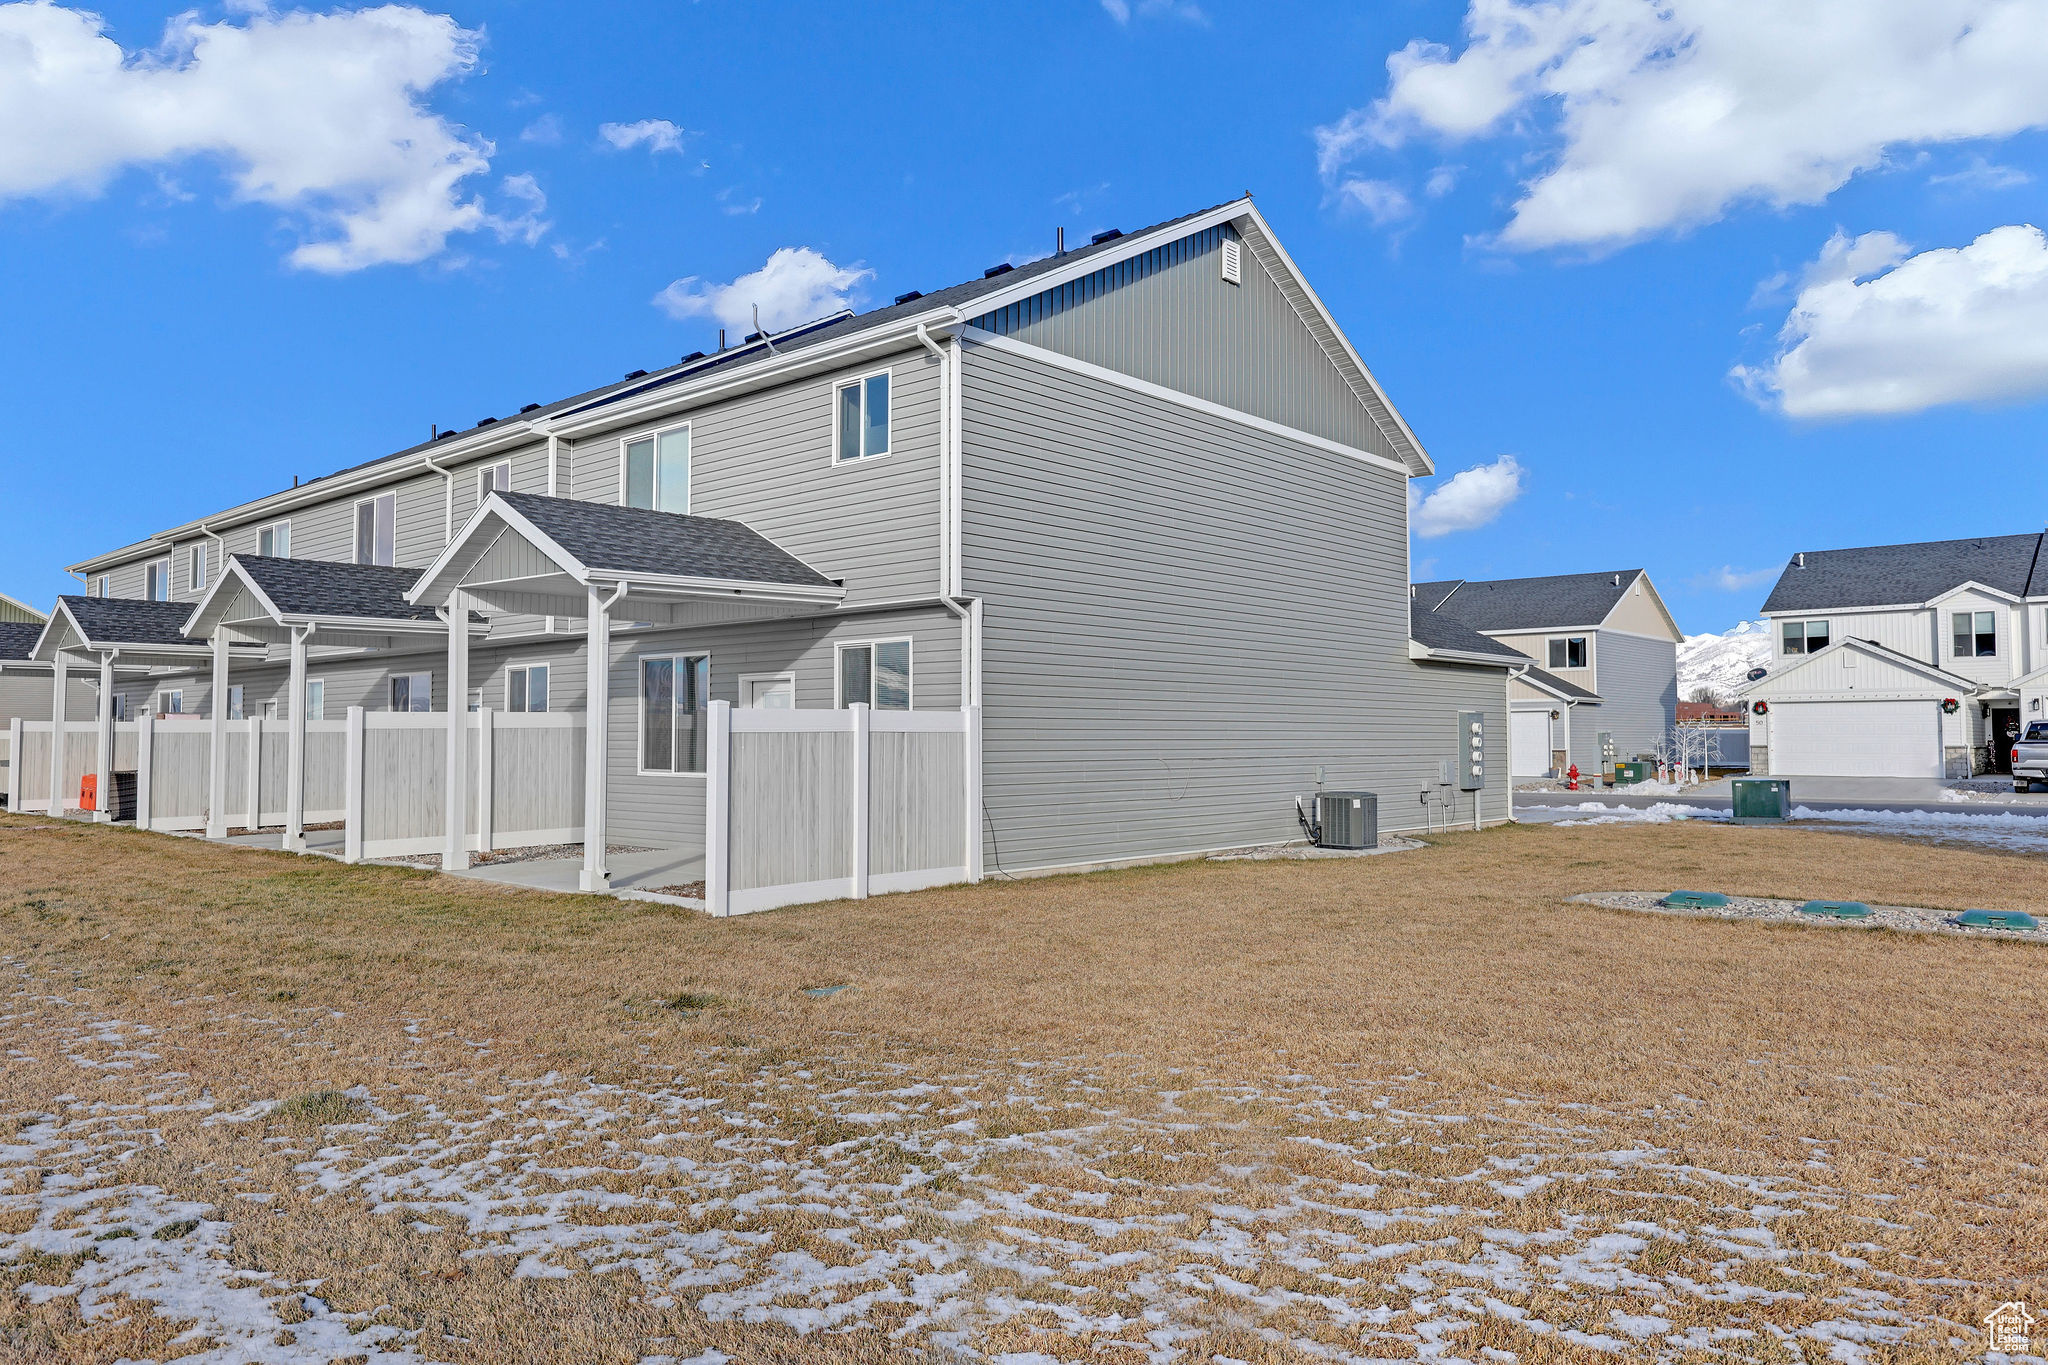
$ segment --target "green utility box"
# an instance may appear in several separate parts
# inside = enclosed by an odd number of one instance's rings
[[[1781,823],[1790,818],[1790,781],[1782,778],[1736,778],[1731,781],[1733,822],[1739,824]]]
[[[1655,765],[1647,761],[1615,762],[1613,782],[1617,786],[1624,786],[1652,780],[1655,774]]]

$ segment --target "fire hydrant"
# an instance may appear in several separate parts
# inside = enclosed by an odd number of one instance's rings
[[[1568,783],[1568,790],[1575,791],[1579,790],[1580,771],[1574,763],[1569,768],[1567,773]]]

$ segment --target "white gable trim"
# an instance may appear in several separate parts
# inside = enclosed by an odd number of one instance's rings
[[[1851,638],[1839,641],[1816,653],[1804,656],[1798,664],[1786,669],[1774,671],[1763,678],[1735,689],[1737,695],[1753,695],[1769,699],[1779,699],[1778,686],[1798,677],[1803,669],[1842,650],[1852,650],[1860,656],[1925,677],[1931,688],[1964,695],[1980,689],[1984,686],[1907,656],[1860,639]],[[1888,695],[1874,692],[1843,693],[1832,690],[1824,694],[1789,693],[1781,695],[1816,695],[1841,696],[1847,699]]]
[[[1927,601],[1925,605],[1930,608],[1936,608],[1954,597],[1967,592],[1973,592],[1994,598],[2011,605],[2021,605],[2024,600],[2021,596],[1991,587],[1975,580],[1966,581]]]

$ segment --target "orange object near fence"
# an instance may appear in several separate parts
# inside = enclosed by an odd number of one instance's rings
[[[97,774],[87,774],[82,778],[80,791],[81,795],[80,806],[85,811],[97,811]]]

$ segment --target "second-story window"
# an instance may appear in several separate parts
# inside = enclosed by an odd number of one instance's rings
[[[1997,653],[1996,615],[1994,611],[1958,612],[1952,614],[1953,652],[1955,658],[1995,657]]]
[[[492,491],[511,491],[511,465],[509,460],[494,463],[478,469],[477,501],[480,506]]]
[[[107,575],[101,575],[96,579],[92,595],[104,599],[111,597],[111,577]]]
[[[626,440],[622,454],[622,502],[624,506],[684,514],[689,513],[690,483],[690,429],[687,425]]]
[[[1782,652],[1786,655],[1811,654],[1826,648],[1830,641],[1830,626],[1826,620],[1786,621],[1781,628]]]
[[[290,522],[286,520],[263,526],[257,531],[257,555],[264,557],[289,558],[291,554],[290,541]]]
[[[1588,664],[1587,637],[1552,638],[1548,643],[1548,667],[1552,669],[1583,668]]]
[[[887,371],[838,385],[834,394],[837,425],[836,459],[842,462],[886,454],[890,447],[890,375]]]
[[[188,576],[191,588],[195,592],[204,590],[207,584],[207,566],[206,547],[203,541],[188,547]]]
[[[395,562],[396,514],[396,493],[387,493],[356,502],[355,563],[392,566]]]
[[[170,585],[171,569],[171,562],[169,558],[148,563],[145,572],[145,598],[151,601],[168,601],[171,597]]]

